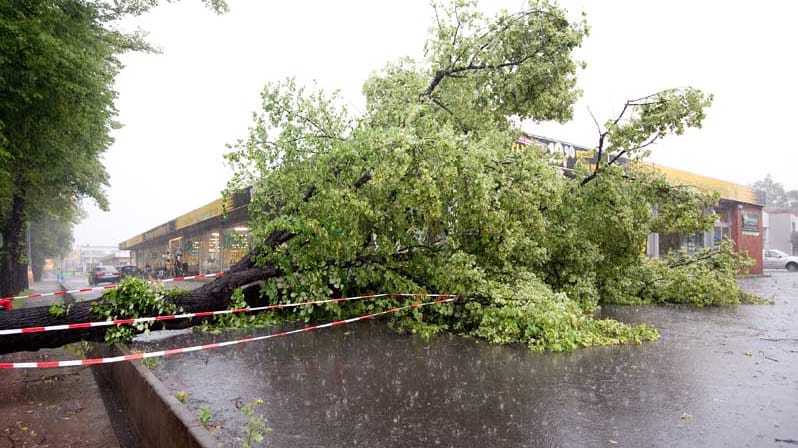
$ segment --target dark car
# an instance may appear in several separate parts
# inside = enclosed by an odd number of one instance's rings
[[[125,265],[118,268],[120,274],[120,278],[123,279],[127,277],[145,277],[145,272],[136,266],[132,265]]]
[[[120,280],[120,271],[116,267],[108,265],[98,265],[89,274],[89,285],[96,285],[105,282],[118,283]]]

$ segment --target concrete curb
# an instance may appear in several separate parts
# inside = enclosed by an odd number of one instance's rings
[[[155,376],[138,361],[92,366],[93,373],[102,377],[111,387],[115,395],[125,412],[126,416],[143,447],[210,448],[218,448],[220,445],[185,406],[177,400]],[[102,357],[125,355],[130,354],[130,349],[121,343],[110,347],[103,343],[92,343],[93,352]],[[68,293],[64,298],[64,303],[74,303],[75,299]],[[63,282],[58,282],[62,289],[67,290]]]
[[[138,361],[93,366],[97,372],[110,383],[126,412],[129,420],[144,447],[209,448],[216,448],[221,446],[187,408],[174,397],[152,373]],[[111,348],[101,343],[95,344],[98,356],[115,356],[131,354],[130,348],[117,343]]]
[[[63,303],[66,304],[71,304],[76,303],[76,299],[71,295],[73,294],[66,294],[62,296],[63,298]],[[63,281],[57,281],[57,282],[60,287],[62,291],[66,291],[69,289],[66,286]]]

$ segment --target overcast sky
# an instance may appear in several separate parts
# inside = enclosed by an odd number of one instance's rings
[[[402,56],[420,57],[432,13],[427,0],[380,1],[294,1],[229,0],[231,12],[218,17],[195,0],[185,0],[177,4],[166,4],[124,25],[149,31],[149,41],[161,48],[162,54],[134,54],[123,57],[126,67],[117,79],[119,121],[125,126],[114,134],[116,141],[104,158],[112,181],[108,193],[112,209],[106,213],[87,203],[88,216],[75,230],[77,244],[113,245],[217,198],[230,175],[223,163],[225,145],[245,136],[264,83],[294,75],[304,83],[314,80],[327,89],[340,89],[353,110],[361,110],[360,86],[371,72]],[[603,122],[618,112],[625,101],[671,87],[693,86],[716,95],[703,129],[660,141],[651,160],[676,168],[749,185],[769,173],[789,189],[798,189],[798,155],[793,147],[794,109],[798,99],[794,83],[798,78],[795,50],[798,1],[724,2],[614,0],[596,1],[565,0],[560,3],[574,18],[585,11],[592,32],[576,56],[588,64],[578,77],[584,96],[575,106],[575,120],[563,125],[552,123],[525,123],[525,131],[587,146],[594,146],[598,137],[587,107]],[[524,1],[482,1],[485,8],[521,9]]]

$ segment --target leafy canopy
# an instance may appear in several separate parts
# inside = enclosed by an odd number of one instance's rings
[[[647,142],[700,124],[711,98],[693,89],[671,90],[627,103],[617,119],[608,121],[600,139],[597,163],[579,166],[569,177],[549,163],[550,156],[537,149],[513,150],[512,143],[522,136],[515,119],[567,121],[579,92],[575,85],[579,63],[571,55],[588,32],[585,23],[568,21],[564,11],[546,0],[532,0],[524,11],[485,17],[470,0],[435,6],[435,17],[423,61],[403,59],[372,75],[365,83],[366,112],[361,116],[350,115],[336,94],[297,85],[293,79],[266,85],[248,137],[236,143],[227,158],[236,172],[228,191],[253,186],[249,228],[255,240],[259,263],[277,265],[285,275],[265,285],[272,300],[301,300],[330,295],[404,291],[457,293],[465,298],[462,303],[409,311],[392,322],[397,327],[424,334],[445,330],[480,336],[494,342],[521,342],[538,349],[564,350],[580,346],[656,339],[657,331],[647,326],[629,327],[613,321],[593,319],[590,314],[604,294],[618,293],[616,279],[645,262],[640,249],[651,230],[696,230],[709,224],[702,212],[716,197],[670,186],[660,175],[633,164],[619,166],[619,153],[627,160],[643,157]],[[302,309],[300,317],[341,317],[392,304],[388,300]],[[267,245],[276,233],[290,236],[280,246]],[[651,213],[657,203],[662,213]]]

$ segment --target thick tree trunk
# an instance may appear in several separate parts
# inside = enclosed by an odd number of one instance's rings
[[[174,301],[185,312],[213,311],[226,309],[231,295],[236,288],[279,275],[279,271],[275,267],[259,268],[253,265],[253,255],[251,252],[222,276],[209,283]],[[58,347],[83,340],[92,341],[102,341],[106,330],[112,327],[96,327],[84,329],[56,331],[0,336],[0,354],[22,351],[33,351],[43,348]],[[6,329],[58,325],[103,320],[91,312],[91,301],[74,303],[66,316],[56,317],[49,314],[49,307],[45,306],[6,311],[0,311],[0,329]],[[152,328],[186,328],[198,324],[202,319],[184,319],[175,321],[163,322],[163,327],[158,323]]]
[[[186,313],[227,309],[231,295],[236,288],[252,284],[265,279],[281,276],[280,270],[273,266],[261,268],[255,266],[257,251],[253,250],[229,269],[224,275],[184,296],[173,301]],[[96,327],[84,329],[57,331],[0,336],[0,354],[22,351],[35,351],[42,348],[58,347],[83,340],[102,341],[108,327]],[[0,310],[0,329],[9,329],[69,324],[103,320],[91,312],[91,301],[74,303],[67,315],[57,318],[50,315],[47,306],[7,311]],[[276,247],[291,240],[296,234],[286,231],[275,231],[264,242],[265,247]],[[190,327],[202,322],[202,318],[187,320],[159,322],[164,327],[152,327],[173,329]],[[353,184],[358,189],[371,180],[371,174],[365,174]],[[244,294],[250,305],[259,306],[264,303],[254,303],[250,294]],[[306,200],[313,196],[311,192],[305,195]]]
[[[3,250],[0,256],[0,297],[13,296],[28,287],[27,270],[27,264],[21,262],[25,257],[25,248],[23,232],[24,220],[24,197],[16,194],[13,199],[11,212],[3,230]]]

